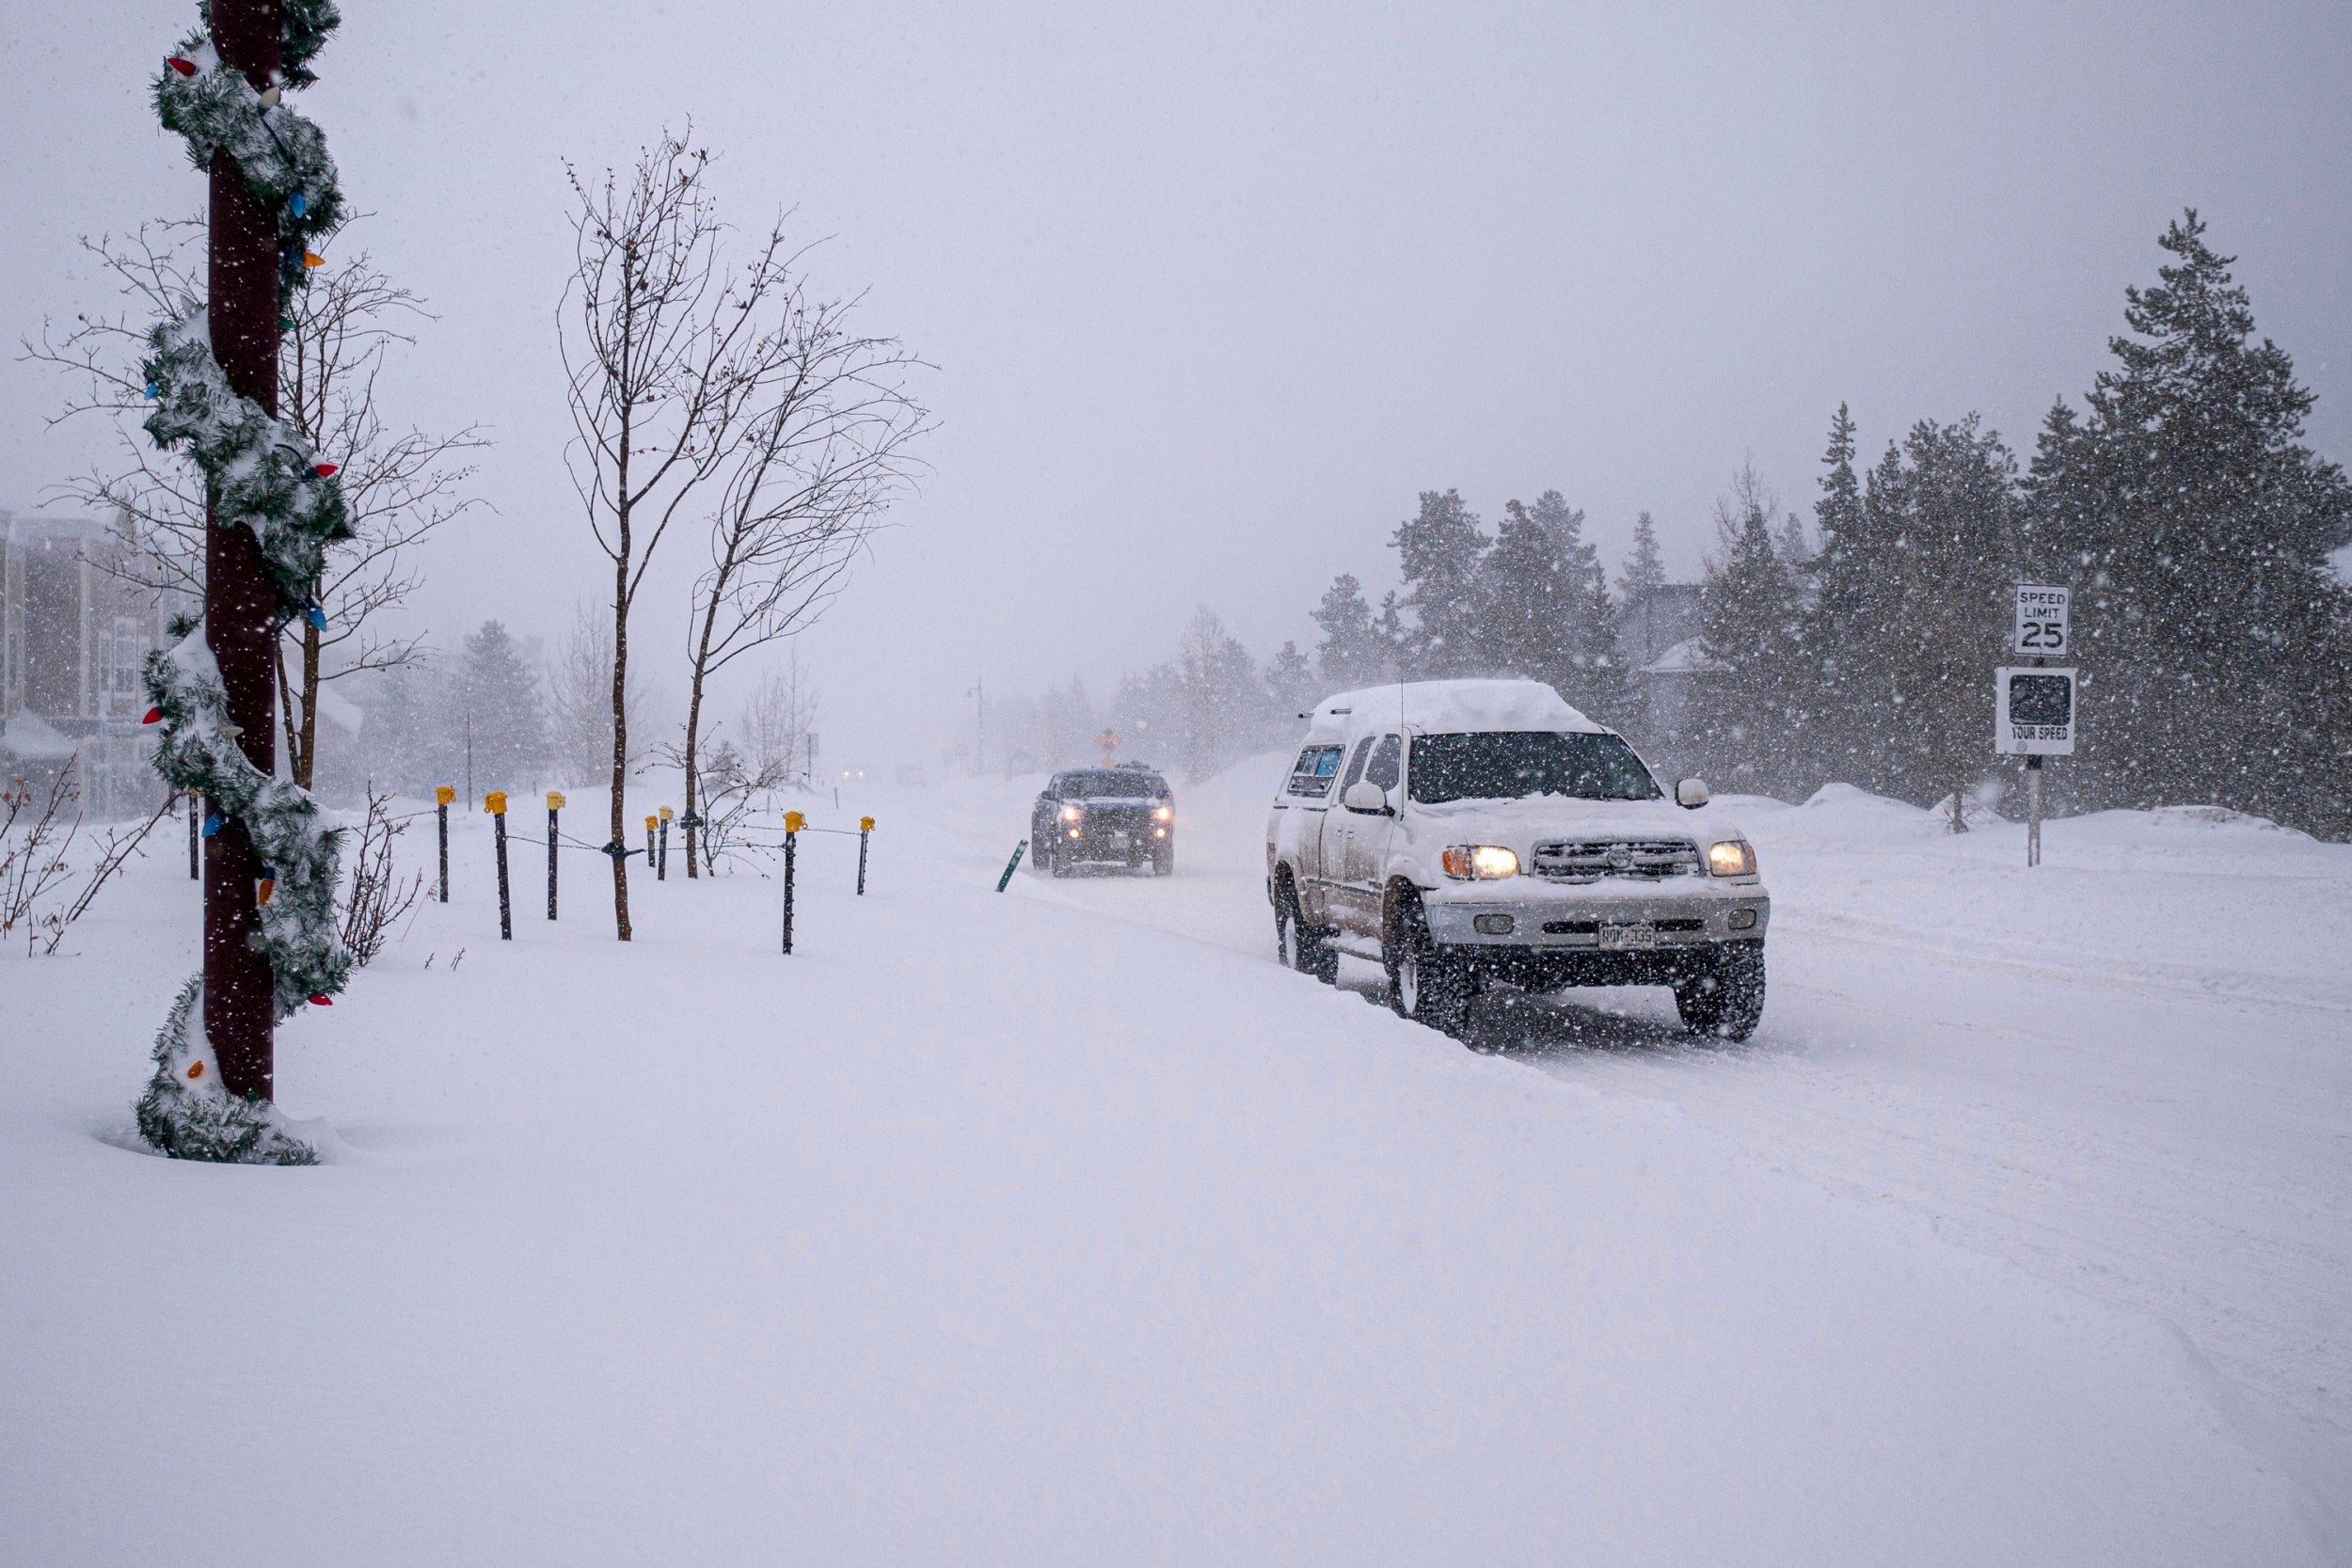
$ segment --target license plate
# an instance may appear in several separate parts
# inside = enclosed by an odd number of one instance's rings
[[[1604,949],[1622,950],[1649,949],[1657,946],[1659,935],[1656,926],[1646,923],[1605,923],[1598,927],[1598,946]]]
[[[1125,831],[1115,831],[1108,835],[1110,844],[1119,847],[1123,847],[1128,843],[1129,835]]]

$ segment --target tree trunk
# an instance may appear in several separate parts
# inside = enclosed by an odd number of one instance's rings
[[[620,546],[616,558],[615,616],[612,697],[613,719],[610,826],[617,940],[631,941],[626,849],[628,839],[625,829],[628,734],[626,701],[628,646],[628,517],[624,511],[617,531]]]
[[[698,759],[699,719],[720,598],[726,578],[723,572],[712,591],[691,669],[690,708],[685,734],[685,791],[686,814],[689,823],[685,830],[687,875],[690,879],[697,878],[696,842],[699,815],[696,803],[699,779]]]
[[[319,713],[318,701],[321,685],[322,642],[320,630],[306,620],[303,624],[301,676],[301,702],[298,718],[299,729],[295,743],[294,784],[308,791],[314,787]]]
[[[231,819],[204,844],[203,993],[204,1029],[225,1088],[233,1096],[274,1099],[274,977],[270,966],[252,945],[258,931],[257,884],[263,871],[243,824]],[[231,388],[277,413],[279,290],[276,218],[249,193],[240,169],[226,152],[215,152],[209,169],[208,331],[214,353]],[[205,626],[244,754],[262,772],[274,772],[276,754],[276,599],[258,539],[248,526],[222,526],[215,496],[208,496],[205,563]],[[214,0],[212,38],[222,58],[241,70],[258,90],[282,58],[278,0]]]

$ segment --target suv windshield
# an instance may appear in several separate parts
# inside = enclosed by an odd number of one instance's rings
[[[1099,770],[1068,773],[1063,777],[1059,793],[1062,800],[1132,799],[1156,799],[1168,795],[1168,788],[1163,779],[1154,774],[1126,771]]]
[[[1503,800],[1548,794],[1585,800],[1648,800],[1661,798],[1660,787],[1631,749],[1618,736],[1542,732],[1495,732],[1415,736],[1411,742],[1409,793],[1415,802],[1433,804],[1467,799]]]

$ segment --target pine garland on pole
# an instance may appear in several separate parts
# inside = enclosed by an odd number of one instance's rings
[[[161,449],[186,453],[204,474],[209,510],[204,617],[174,626],[177,646],[148,657],[149,721],[164,726],[156,768],[172,785],[202,794],[206,855],[204,971],[182,990],[155,1043],[156,1072],[136,1106],[142,1136],[174,1157],[250,1163],[309,1164],[316,1153],[285,1129],[273,1105],[273,1025],[306,1004],[326,1005],[344,985],[351,963],[333,919],[339,841],[306,791],[275,779],[273,644],[285,623],[316,610],[310,597],[326,547],[352,533],[335,472],[276,411],[278,342],[288,300],[319,259],[310,246],[342,222],[343,202],[322,133],[281,103],[282,93],[315,80],[308,66],[340,19],[331,0],[207,0],[199,8],[206,28],[167,57],[152,92],[159,118],[212,179],[211,261],[206,308],[155,327],[144,369],[154,407],[145,428]]]

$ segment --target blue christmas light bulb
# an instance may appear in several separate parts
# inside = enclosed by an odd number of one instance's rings
[[[311,626],[322,631],[326,628],[326,618],[322,608],[316,601],[312,601],[308,607],[305,612],[305,618]]]
[[[201,826],[201,836],[208,838],[216,835],[223,825],[223,819],[218,814],[207,815]]]
[[[307,198],[303,192],[296,191],[290,198],[289,205],[291,213],[297,217],[305,216],[307,210]]]
[[[160,388],[156,383],[151,382],[145,386],[144,396],[151,401],[159,396]]]

